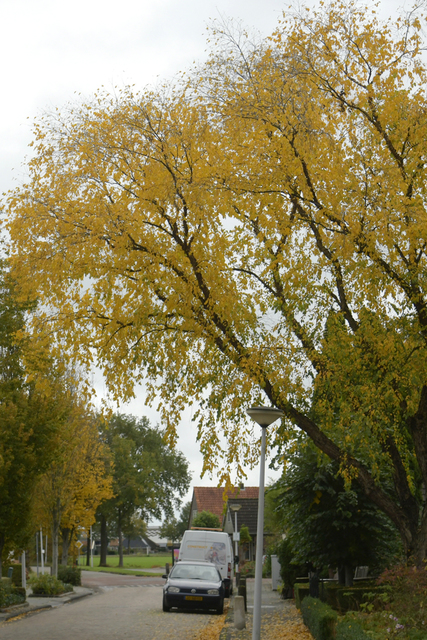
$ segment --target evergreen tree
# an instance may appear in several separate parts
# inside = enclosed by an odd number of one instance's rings
[[[282,478],[276,483],[275,488],[280,490],[277,500],[277,511],[281,517],[286,536],[293,549],[292,563],[308,565],[318,569],[330,567],[342,570],[341,581],[350,582],[356,566],[368,565],[375,571],[384,568],[401,550],[398,533],[390,521],[366,496],[356,482],[346,487],[345,482],[339,473],[337,463],[319,459],[319,453],[305,440],[290,458]]]

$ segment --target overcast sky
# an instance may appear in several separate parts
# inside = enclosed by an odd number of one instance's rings
[[[74,0],[73,4],[57,0],[0,0],[0,40],[2,101],[0,107],[0,191],[4,192],[18,183],[23,175],[22,167],[31,137],[31,125],[34,119],[43,112],[80,99],[78,95],[89,96],[102,86],[108,90],[134,83],[137,89],[154,84],[190,67],[194,61],[203,61],[206,56],[207,27],[212,20],[227,18],[241,20],[249,30],[256,29],[265,37],[273,31],[283,10],[290,3],[273,0],[123,0]],[[214,484],[208,477],[200,481],[201,459],[195,439],[195,428],[187,428],[192,414],[188,413],[178,445],[190,461],[194,485]],[[156,414],[145,409],[142,389],[136,401],[122,409],[137,415],[146,415],[155,423]],[[385,15],[389,15],[405,3],[392,0],[383,3]],[[258,484],[258,469],[250,473],[248,484]],[[278,474],[267,471],[267,478],[276,478]],[[98,386],[102,394],[102,382]]]

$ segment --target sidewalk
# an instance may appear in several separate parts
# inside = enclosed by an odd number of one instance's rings
[[[296,608],[293,600],[282,600],[277,591],[273,591],[271,579],[263,579],[262,590],[261,623],[261,636],[263,640],[308,640],[312,640],[312,636],[303,623],[300,614]],[[229,610],[219,640],[251,640],[252,636],[253,607],[254,593],[254,579],[247,579],[247,601],[246,628],[242,630],[234,629],[234,595],[231,599]]]
[[[79,586],[74,586],[74,593],[64,594],[63,596],[55,597],[45,596],[47,597],[37,596],[32,596],[31,588],[27,588],[27,601],[21,605],[16,605],[11,607],[6,610],[0,611],[0,622],[25,614],[26,615],[44,609],[54,608],[85,597],[93,594],[93,590]]]

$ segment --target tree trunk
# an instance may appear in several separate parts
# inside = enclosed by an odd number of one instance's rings
[[[59,543],[60,515],[58,509],[54,509],[52,513],[52,575],[57,578],[58,572],[58,565]],[[46,554],[47,556],[47,549]]]
[[[61,561],[62,565],[66,566],[68,564],[69,544],[70,546],[71,534],[72,534],[71,529],[67,528],[63,528],[61,531],[62,539],[62,557]]]
[[[319,573],[316,569],[309,574],[309,595],[314,598],[319,598]]]
[[[119,568],[123,568],[124,564],[123,563],[123,549],[122,528],[122,516],[120,511],[119,509],[118,520],[118,528],[119,550]]]
[[[105,567],[107,566],[107,553],[108,549],[107,526],[107,522],[105,516],[101,513],[100,520],[100,533],[101,537],[100,554],[100,566]]]
[[[408,560],[411,556],[417,567],[417,568],[421,568],[425,566],[425,562],[427,546],[427,503],[425,503],[423,507],[420,520],[420,524],[413,536],[413,545],[408,554]]]
[[[90,549],[91,544],[90,533],[90,529],[88,529],[87,532],[87,540],[86,559],[86,566],[90,567],[90,561],[91,547]]]
[[[353,585],[353,580],[354,570],[352,566],[346,564],[344,568],[345,574],[345,586],[348,587],[352,587]]]
[[[350,565],[346,564],[341,564],[338,568],[338,581],[340,585],[348,587],[354,586],[353,585],[354,567]]]
[[[0,580],[2,576],[2,554],[4,546],[5,540],[4,535],[0,535]]]

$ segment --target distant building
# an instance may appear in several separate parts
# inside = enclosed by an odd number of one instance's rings
[[[220,523],[222,523],[227,510],[227,500],[237,498],[240,500],[249,499],[254,499],[258,500],[259,491],[258,487],[242,487],[227,491],[224,498],[224,488],[218,487],[194,487],[190,513],[189,528],[191,528],[192,522],[197,514],[203,511],[208,511],[216,515],[219,519]]]
[[[130,550],[136,553],[145,553],[148,555],[149,553],[166,551],[168,547],[168,540],[160,535],[160,526],[147,526],[146,534],[142,536],[136,536],[130,540],[127,537],[123,538],[123,549],[126,554]],[[119,544],[118,539],[111,539],[108,546],[109,550],[117,552]]]
[[[246,526],[252,539],[252,541],[245,546],[243,557],[246,560],[254,560],[255,558],[257,532],[258,512],[258,498],[249,498],[241,499],[240,496],[236,498],[230,498],[227,503],[227,510],[224,519],[224,523],[223,527],[226,532],[232,535],[235,530],[236,516],[237,513],[237,531],[240,531],[242,525]],[[236,504],[240,505],[240,509],[234,513],[231,507]]]
[[[129,550],[135,553],[144,553],[148,554],[151,548],[147,541],[141,536],[137,536],[134,538],[129,539],[125,537],[123,540],[123,546],[124,552],[128,552]]]
[[[218,516],[223,529],[232,537],[235,527],[235,514],[230,510],[230,506],[234,504],[238,504],[242,506],[237,513],[237,527],[239,532],[241,526],[244,525],[248,527],[252,541],[245,550],[245,560],[252,560],[255,558],[257,527],[258,501],[259,491],[259,487],[240,487],[233,490],[229,490],[224,494],[224,488],[218,487],[194,487],[191,507],[189,523],[188,527],[191,528],[192,522],[198,513],[204,511],[208,511]]]
[[[167,550],[168,544],[167,538],[161,536],[160,531],[161,526],[147,526],[146,533],[143,539],[149,544],[151,551],[163,551]]]

